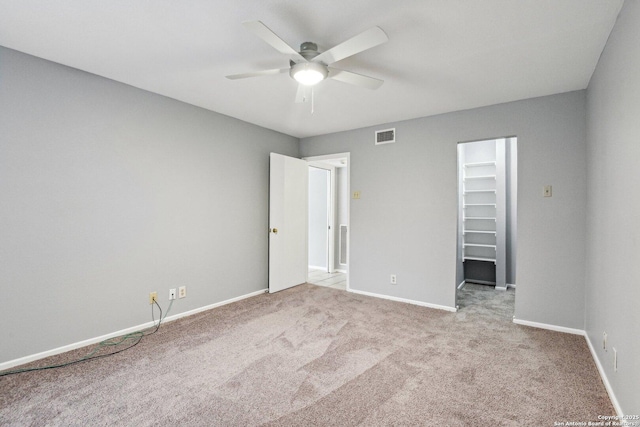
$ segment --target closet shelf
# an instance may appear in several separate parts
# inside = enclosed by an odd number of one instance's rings
[[[494,217],[465,217],[464,216],[463,221],[470,220],[491,220],[496,221],[496,218]]]
[[[481,203],[477,204],[465,204],[464,203],[463,208],[469,207],[480,206],[486,206],[494,207],[498,206],[494,203],[493,204],[489,203],[485,204],[484,203]]]
[[[497,246],[496,245],[480,244],[470,243],[466,243],[462,245],[465,247],[476,247],[491,248],[495,250],[496,250]]]
[[[496,179],[496,175],[483,175],[481,176],[465,176],[464,179],[465,181],[470,180],[492,179],[494,180]]]
[[[463,230],[463,234],[471,233],[488,234],[496,234],[496,231],[488,230],[465,230],[467,229]]]
[[[496,193],[496,190],[494,189],[483,189],[481,190],[464,190],[463,194],[472,193]]]
[[[469,256],[465,256],[463,260],[465,261],[467,260],[484,261],[496,263],[496,259],[495,258],[479,257]]]
[[[471,167],[492,166],[497,164],[496,163],[495,161],[490,161],[488,162],[482,162],[468,163],[464,164],[465,169],[466,168]]]

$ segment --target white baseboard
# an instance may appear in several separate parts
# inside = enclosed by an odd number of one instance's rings
[[[358,294],[395,301],[400,302],[421,306],[453,312],[457,312],[457,308],[435,304],[418,301],[412,300],[396,297],[380,294],[351,289],[347,289],[351,292]]]
[[[508,283],[506,285],[507,288],[511,288],[516,289],[516,284],[512,284]]]
[[[0,370],[3,370],[55,355],[87,346],[101,342],[108,339],[117,337],[152,327],[155,322],[148,322],[143,324],[121,330],[104,335],[85,340],[49,350],[0,363]]]
[[[154,322],[146,322],[146,323],[85,340],[60,347],[35,354],[0,363],[0,371],[41,359],[83,347],[101,342],[108,339],[125,335],[134,332],[149,328],[154,326]],[[258,291],[209,305],[181,313],[166,317],[163,321],[163,323],[172,321],[195,314],[244,299],[265,293],[266,289]]]
[[[327,267],[325,266],[316,266],[310,265],[309,264],[308,269],[313,270],[321,270],[326,272],[327,271]]]
[[[248,298],[262,294],[266,293],[269,289],[263,289],[258,291],[236,297],[216,303],[195,309],[191,310],[171,316],[168,316],[163,322],[178,320],[177,319],[189,316],[205,311],[218,307],[242,300]]]
[[[598,357],[594,347],[591,342],[587,333],[585,331],[584,335],[586,340],[593,359],[596,365],[601,378],[605,386],[607,392],[616,412],[619,417],[623,417],[623,413],[618,401],[614,393],[610,383],[603,367]]]
[[[513,318],[513,323],[521,325],[533,327],[555,331],[578,335],[586,335],[584,330],[565,327],[549,324],[541,323]]]
[[[335,269],[336,272],[342,273],[346,274],[347,272],[347,270],[345,269]]]
[[[466,284],[467,283],[463,280],[457,287],[458,291],[459,290],[463,289]]]

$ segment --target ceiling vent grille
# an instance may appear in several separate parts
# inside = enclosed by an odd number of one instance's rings
[[[379,145],[383,144],[394,143],[396,142],[395,137],[395,128],[391,128],[393,129],[388,129],[377,131],[375,133],[375,145]]]

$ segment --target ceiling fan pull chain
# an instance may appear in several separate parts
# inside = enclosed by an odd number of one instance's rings
[[[314,89],[312,86],[311,91],[311,113],[313,116],[314,112]]]

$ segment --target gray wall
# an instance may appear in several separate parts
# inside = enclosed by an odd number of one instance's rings
[[[325,267],[325,272],[328,267],[328,187],[329,171],[324,169],[309,167],[309,219],[308,250],[308,263],[310,267]]]
[[[587,109],[588,113],[588,256],[586,280],[586,330],[624,414],[640,414],[640,287],[635,276],[629,274],[640,258],[640,109],[640,1],[626,1],[589,85]],[[619,365],[618,372],[613,371],[613,353],[611,346],[618,350]],[[608,352],[602,349],[602,332],[608,333]]]
[[[351,200],[350,285],[354,289],[451,307],[455,305],[457,181],[456,146],[458,142],[513,135],[518,137],[518,288],[516,302],[516,318],[578,329],[584,328],[584,312],[586,172],[586,130],[585,91],[567,93],[481,108],[303,139],[300,145],[301,155],[309,156],[343,152],[351,152],[351,191],[361,191],[361,200]],[[398,143],[374,146],[373,140],[374,130],[396,126]],[[542,190],[545,183],[554,185],[554,197],[542,198]],[[389,285],[389,274],[397,274],[398,285]]]
[[[295,156],[299,153],[297,139],[105,79],[0,47],[0,287],[0,363],[151,321],[148,293],[157,290],[162,307],[168,308],[168,289],[186,284],[189,296],[175,302],[171,315],[267,288],[268,226],[268,153],[272,151]]]

